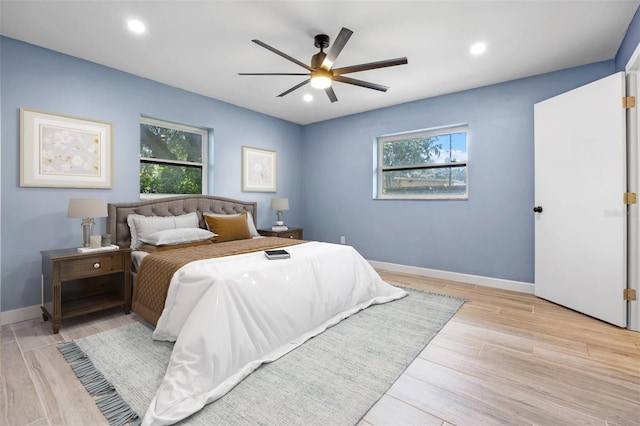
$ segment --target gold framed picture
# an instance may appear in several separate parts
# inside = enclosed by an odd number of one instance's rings
[[[112,188],[112,124],[106,122],[21,108],[20,113],[20,151],[21,165],[20,186],[27,187],[97,188],[102,189]]]
[[[276,151],[262,149],[244,146],[242,148],[242,192],[276,192],[277,188],[277,176]]]

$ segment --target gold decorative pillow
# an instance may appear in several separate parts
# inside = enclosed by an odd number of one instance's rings
[[[214,243],[245,239],[251,239],[251,234],[247,222],[247,213],[245,212],[239,215],[219,216],[212,216],[205,214],[204,215],[208,230],[218,235],[213,240]]]

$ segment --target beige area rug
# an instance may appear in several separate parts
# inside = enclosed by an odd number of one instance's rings
[[[180,423],[192,425],[355,425],[389,388],[438,332],[464,303],[464,299],[407,289],[409,296],[386,304],[372,306],[344,320],[272,363],[264,364],[226,395]],[[98,397],[98,405],[112,424],[125,424],[144,414],[164,374],[173,344],[151,340],[151,327],[140,322],[79,339],[60,348],[73,366],[85,362],[78,376],[93,395],[106,394]]]

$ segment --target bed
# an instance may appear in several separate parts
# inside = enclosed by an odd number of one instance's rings
[[[236,215],[246,213],[252,225],[249,230],[251,237],[258,237],[257,226],[257,203],[235,200],[221,197],[202,195],[190,195],[123,203],[112,203],[108,205],[108,230],[117,245],[134,248],[132,255],[133,310],[155,326],[162,313],[172,274],[185,263],[203,258],[223,256],[283,247],[300,243],[295,241],[273,238],[255,238],[231,241],[206,247],[195,247],[178,251],[183,257],[175,258],[176,250],[157,254],[142,267],[142,259],[148,256],[148,251],[134,245],[136,237],[132,235],[131,215],[152,218],[182,217],[189,214],[195,215],[195,226],[207,230],[205,215]]]
[[[153,339],[175,341],[173,352],[164,378],[143,419],[143,424],[174,424],[222,396],[263,363],[273,361],[345,318],[373,304],[389,302],[407,296],[405,291],[385,283],[354,248],[344,245],[270,237],[260,237],[255,229],[257,221],[257,203],[203,195],[195,195],[125,203],[109,204],[108,229],[117,245],[136,247],[134,252],[143,252],[136,267],[132,310],[155,325]],[[203,234],[207,232],[216,234],[212,241],[157,244],[166,241],[163,234]],[[285,248],[292,257],[282,260],[268,260],[262,252],[272,248]],[[150,233],[158,223],[172,223],[178,227]],[[233,232],[229,233],[229,223],[233,223]]]

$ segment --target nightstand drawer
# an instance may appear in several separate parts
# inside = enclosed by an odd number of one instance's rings
[[[298,231],[287,231],[283,232],[279,232],[277,237],[294,239],[299,239],[299,236],[300,232]]]
[[[93,276],[98,276],[111,273],[123,271],[124,267],[123,262],[123,257],[120,253],[114,254],[102,255],[65,260],[60,263],[60,278],[62,281]]]
[[[258,232],[263,236],[268,236],[284,238],[297,239],[303,240],[303,228],[295,228],[291,227],[287,230],[276,231],[272,229],[258,229]]]

